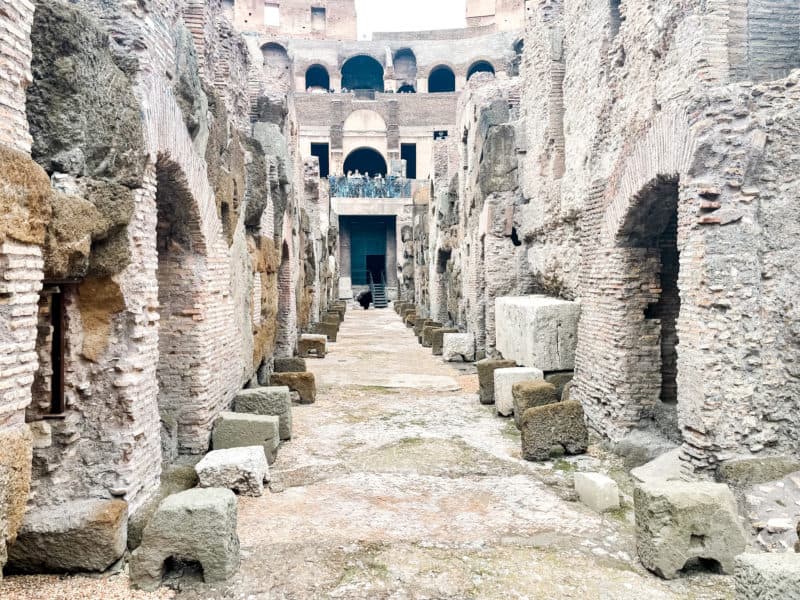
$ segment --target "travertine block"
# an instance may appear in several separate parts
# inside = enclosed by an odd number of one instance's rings
[[[619,489],[617,483],[609,477],[600,473],[576,473],[574,476],[574,487],[582,502],[589,507],[598,512],[604,512],[610,510],[617,510],[620,506]]]
[[[511,367],[513,368],[496,369],[493,374],[494,380],[494,394],[497,413],[502,416],[512,416],[514,407],[513,402],[513,385],[518,382],[533,380],[543,380],[544,375],[542,371],[538,369],[525,367]]]
[[[573,370],[577,337],[577,327],[580,314],[580,304],[545,296],[525,296],[496,298],[496,348],[506,358],[515,360],[520,365],[537,368],[546,371],[566,371]]]
[[[279,418],[275,416],[268,416],[223,412],[215,422],[212,437],[212,449],[223,449],[245,447],[259,445],[263,447],[269,463],[274,462],[280,441],[279,430]]]
[[[234,412],[270,416],[275,416],[279,418],[279,434],[281,440],[291,440],[292,430],[291,393],[289,388],[285,386],[273,386],[245,389],[238,393],[233,402]]]
[[[448,333],[443,336],[443,350],[442,355],[444,360],[450,362],[472,362],[475,358],[475,340],[473,335],[469,333]]]
[[[226,488],[243,495],[252,496],[262,496],[264,488],[264,483],[268,478],[269,468],[263,446],[254,446],[210,451],[195,467],[199,480],[199,486],[203,488]]]

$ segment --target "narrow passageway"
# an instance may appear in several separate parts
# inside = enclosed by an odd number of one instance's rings
[[[282,446],[272,470],[271,492],[259,498],[239,497],[239,532],[242,548],[242,567],[234,579],[226,584],[185,586],[179,597],[306,598],[606,598],[611,599],[726,598],[725,582],[701,574],[668,583],[657,579],[637,565],[632,528],[623,514],[600,516],[571,500],[570,472],[583,461],[598,461],[590,456],[540,466],[520,460],[520,441],[512,420],[496,418],[492,408],[479,405],[474,367],[457,370],[420,346],[392,309],[377,311],[351,307],[326,360],[307,360],[318,381],[317,404],[294,407],[294,440]]]

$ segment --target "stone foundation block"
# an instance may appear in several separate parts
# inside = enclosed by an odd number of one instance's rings
[[[276,386],[286,386],[292,391],[297,392],[300,398],[299,400],[300,404],[313,404],[316,399],[316,391],[315,378],[314,373],[304,372],[298,373],[274,373],[271,378],[271,385]]]
[[[275,416],[279,418],[279,436],[281,440],[290,440],[292,436],[291,392],[287,386],[275,386],[246,389],[241,391],[234,399],[234,411],[238,413],[246,413],[269,416]]]
[[[430,335],[432,352],[433,356],[439,356],[443,354],[443,340],[444,334],[459,333],[459,330],[454,328],[436,328],[432,330]]]
[[[393,307],[396,313],[401,316],[405,310],[413,308],[413,304],[405,302],[398,302],[393,305]]]
[[[497,369],[493,372],[494,379],[494,392],[496,409],[498,414],[502,416],[511,416],[514,410],[513,397],[513,384],[520,382],[534,380],[543,380],[543,372],[539,369],[524,367],[515,367],[511,368]]]
[[[473,334],[469,333],[448,333],[443,336],[443,350],[442,352],[443,360],[450,362],[471,362],[475,360],[475,340]]]
[[[303,372],[307,370],[307,367],[305,359],[300,357],[295,357],[291,358],[274,358],[274,372],[278,373],[285,372]]]
[[[443,327],[442,323],[434,322],[428,322],[422,330],[420,342],[422,346],[428,348],[432,347],[432,334],[433,330]]]
[[[128,518],[127,503],[121,500],[96,500],[76,501],[49,507],[37,508],[26,513],[15,543],[9,548],[7,569],[12,572],[31,573],[100,572],[106,570],[124,555],[127,545],[127,522]]]
[[[338,327],[343,320],[342,314],[338,311],[327,311],[324,315],[323,322],[327,322],[336,323]]]
[[[574,369],[574,361],[577,338],[577,326],[580,314],[580,304],[545,296],[525,296],[496,298],[496,349],[506,358],[515,360],[518,364],[548,371],[569,371]]]
[[[516,367],[516,362],[509,360],[487,358],[476,363],[479,381],[479,394],[481,404],[490,405],[495,403],[494,380],[494,372],[498,369],[511,368]]]
[[[413,309],[409,309],[403,312],[403,321],[406,326],[412,329],[415,325],[417,317],[416,311]]]
[[[574,377],[574,371],[567,371],[565,372],[557,372],[545,373],[545,381],[554,385],[556,389],[556,394],[559,399],[561,399],[565,388],[570,384]]]
[[[525,411],[530,408],[552,404],[560,401],[555,386],[545,381],[535,380],[516,382],[512,387],[513,409],[515,423],[520,429],[521,418]]]
[[[237,572],[240,560],[239,540],[236,532],[237,520],[237,507],[236,496],[229,489],[209,488],[197,488],[170,496],[161,503],[145,529],[141,546],[133,552],[130,563],[130,576],[132,585],[152,592],[160,586],[165,562],[170,556],[199,562],[202,566],[204,582],[218,582],[227,580]]]
[[[745,553],[736,557],[734,571],[735,580],[736,600],[800,600],[800,554],[789,552],[785,553]]]
[[[326,322],[321,322],[313,325],[312,328],[315,333],[326,337],[328,342],[336,342],[338,334],[338,324]]]
[[[255,446],[217,450],[208,453],[195,467],[199,480],[200,488],[226,488],[242,495],[253,496],[257,497],[263,495],[264,482],[268,480],[269,468],[263,446]]]
[[[652,481],[645,483],[638,483],[634,490],[634,504],[636,523],[637,550],[642,563],[646,568],[666,579],[674,579],[691,559],[716,560],[724,574],[733,574],[735,557],[743,552],[746,546],[745,533],[739,520],[735,499],[729,488],[723,484],[701,482]]]
[[[433,320],[426,318],[421,318],[416,320],[413,328],[415,336],[418,338],[418,341],[421,341],[422,332],[424,327],[430,323],[434,322]]]
[[[618,485],[612,478],[600,473],[576,473],[574,476],[574,487],[580,498],[581,502],[596,511],[601,513],[606,511],[619,509],[620,505],[620,497]]]
[[[0,580],[2,580],[2,569],[7,559],[6,544],[13,542],[22,524],[30,489],[32,453],[32,447],[44,447],[43,438],[48,438],[49,425],[45,422],[40,422],[42,432],[39,436],[33,423],[30,427],[24,424],[3,429],[0,433]]]
[[[325,358],[327,351],[327,335],[311,334],[305,334],[300,336],[297,344],[299,356],[305,358]],[[301,371],[296,370],[293,372],[301,372],[305,370],[305,365]]]
[[[584,419],[584,413],[580,403],[572,401],[558,403],[527,409],[521,418],[522,448],[523,459],[534,461],[543,461],[555,456],[566,454],[571,455],[584,453],[588,447],[588,432]]]
[[[227,412],[222,412],[215,422],[212,434],[212,446],[214,450],[255,446],[262,446],[269,463],[272,464],[275,460],[280,440],[279,431],[279,418],[275,416],[268,416]]]

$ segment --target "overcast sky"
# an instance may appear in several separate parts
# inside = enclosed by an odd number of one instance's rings
[[[376,31],[408,31],[465,27],[465,8],[466,0],[356,0],[359,28],[359,40]]]

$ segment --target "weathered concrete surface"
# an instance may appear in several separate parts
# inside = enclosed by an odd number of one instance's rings
[[[26,513],[15,543],[9,549],[9,560],[7,568],[16,572],[55,572],[104,571],[125,554],[127,540],[127,503],[119,500],[87,500],[68,503],[57,507],[43,507]]]
[[[736,600],[800,600],[800,554],[789,552],[780,554],[772,553],[762,553],[756,554],[746,553],[736,557],[735,566]]]
[[[319,384],[317,404],[294,407],[294,439],[282,447],[277,461],[271,468],[272,494],[257,498],[239,498],[239,534],[242,546],[242,566],[229,583],[182,585],[181,598],[197,600],[213,597],[338,598],[357,599],[419,598],[532,598],[642,600],[732,600],[732,578],[698,573],[667,583],[644,570],[636,560],[633,523],[612,513],[602,517],[578,503],[561,499],[574,497],[570,469],[600,472],[604,460],[586,456],[537,465],[520,459],[520,436],[511,422],[495,417],[492,408],[478,404],[476,375],[463,375],[423,350],[393,311],[352,311],[343,325],[341,339],[325,360],[310,364]],[[385,386],[391,371],[426,383],[400,389]],[[456,392],[442,385],[442,380],[458,385]]]
[[[643,564],[649,569],[667,579],[675,578],[691,559],[715,560],[723,573],[733,574],[735,557],[746,549],[745,534],[739,521],[734,497],[727,485],[701,482],[653,481],[636,485],[634,498],[637,528],[637,549]]]
[[[496,298],[496,348],[505,358],[515,360],[518,364],[547,371],[565,371],[574,369],[575,351],[577,340],[577,327],[580,314],[580,304],[545,296],[526,296]]]

